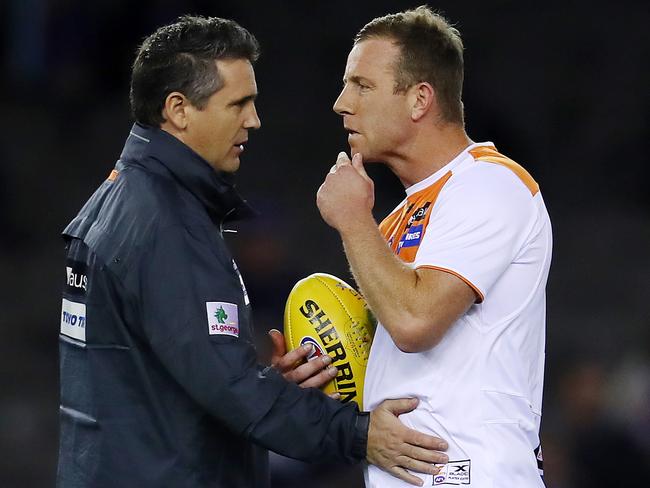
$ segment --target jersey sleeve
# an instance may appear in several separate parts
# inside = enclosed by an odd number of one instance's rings
[[[237,308],[242,315],[245,304],[240,282],[229,257],[218,256],[214,248],[215,240],[207,235],[207,231],[174,228],[160,234],[145,258],[141,275],[139,298],[144,335],[162,366],[200,407],[232,431],[266,448],[290,457],[307,461],[355,462],[365,457],[367,427],[355,406],[334,401],[316,389],[302,389],[286,380],[274,370],[258,364],[256,351],[252,343],[252,335],[240,330],[238,337],[234,332],[234,326],[244,327],[243,321],[236,325],[233,317]],[[210,334],[206,303],[223,304],[224,322],[229,325],[224,333]]]
[[[484,167],[468,170],[449,182],[436,203],[414,262],[414,267],[439,269],[456,275],[473,288],[480,303],[489,293],[490,289],[513,260],[530,225],[532,196],[509,170],[495,165],[484,165]]]

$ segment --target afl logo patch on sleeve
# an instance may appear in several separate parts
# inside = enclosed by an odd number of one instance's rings
[[[225,302],[206,302],[206,306],[208,323],[208,329],[209,335],[227,335],[235,337],[239,337],[238,309],[236,304]]]
[[[60,330],[61,334],[86,343],[86,304],[71,301],[64,298],[62,302],[61,325]]]

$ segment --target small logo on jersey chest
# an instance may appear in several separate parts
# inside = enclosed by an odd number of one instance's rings
[[[439,473],[433,477],[433,482],[432,486],[449,485],[469,485],[471,481],[470,472],[471,464],[471,460],[464,460],[460,461],[450,461],[446,464],[442,465],[437,465],[440,469]]]
[[[411,216],[408,221],[407,228],[411,226],[414,223],[423,220],[426,215],[427,211],[431,204],[431,202],[426,202],[423,206],[419,207]]]
[[[414,247],[420,245],[423,233],[423,225],[421,224],[419,225],[410,227],[402,237],[398,245],[398,253],[401,248],[406,247]]]

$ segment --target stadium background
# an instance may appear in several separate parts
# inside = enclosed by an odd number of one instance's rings
[[[331,106],[337,94],[352,37],[361,26],[375,16],[417,6],[417,2],[391,1],[264,2],[143,0],[1,0],[0,5],[0,101],[0,283],[0,487],[52,487],[56,462],[58,397],[57,340],[64,251],[58,234],[112,168],[131,124],[127,102],[129,70],[137,44],[154,29],[186,12],[234,18],[258,37],[263,53],[256,68],[262,129],[251,136],[239,175],[240,190],[264,213],[260,220],[238,225],[239,234],[229,237],[249,289],[262,345],[266,329],[280,326],[284,299],[295,280],[317,270],[349,277],[337,235],[321,221],[314,203],[315,192],[338,151],[346,149],[346,136]],[[466,79],[464,95],[468,132],[475,141],[492,140],[504,152],[527,167],[540,183],[554,224],[555,250],[548,290],[547,372],[542,433],[549,487],[646,486],[650,459],[650,257],[650,207],[648,151],[650,84],[649,10],[645,1],[445,1],[430,2],[457,23],[466,45]],[[350,487],[361,487],[358,468],[308,466],[273,458],[275,486]],[[376,210],[379,218],[398,202],[403,191],[390,173],[379,167],[370,169],[378,190]]]

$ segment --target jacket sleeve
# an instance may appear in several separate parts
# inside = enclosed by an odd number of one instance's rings
[[[164,367],[193,399],[232,431],[266,448],[287,456],[309,462],[357,462],[365,458],[368,426],[368,416],[351,404],[344,405],[331,399],[316,389],[302,389],[286,380],[275,370],[258,365],[251,335],[236,318],[247,313],[241,286],[225,244],[216,242],[213,229],[173,226],[158,234],[141,263],[138,297],[142,325],[146,339]],[[220,320],[229,326],[220,329],[211,328],[211,317],[219,307],[229,318]]]

